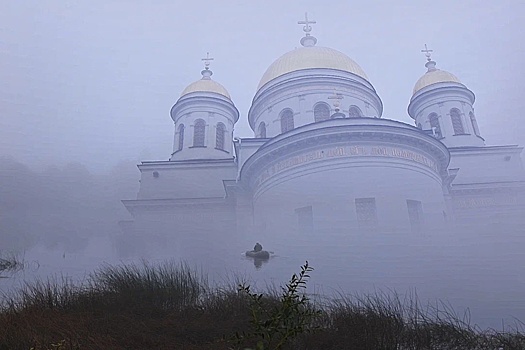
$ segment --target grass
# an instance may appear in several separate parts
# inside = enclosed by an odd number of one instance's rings
[[[233,285],[220,288],[209,286],[205,277],[183,264],[168,262],[152,266],[145,262],[139,265],[105,266],[94,272],[84,284],[76,285],[67,279],[40,281],[26,285],[4,302],[0,311],[0,349],[189,349],[242,349],[262,344],[260,336],[268,330],[290,327],[294,334],[285,342],[276,342],[259,349],[337,349],[382,350],[499,349],[510,350],[525,349],[525,336],[522,323],[504,333],[493,330],[481,330],[469,324],[468,318],[458,316],[445,304],[423,307],[414,295],[400,296],[394,293],[377,293],[370,295],[339,296],[329,299],[303,300],[298,288],[293,294],[288,293],[292,280],[280,290],[271,290],[257,294]],[[235,333],[248,335],[244,337],[235,337]]]
[[[306,349],[308,345],[321,349],[353,349],[432,350],[462,350],[466,349],[479,350],[496,350],[500,349],[511,350],[525,349],[525,335],[522,327],[517,327],[511,331],[504,333],[493,330],[481,330],[469,323],[468,317],[459,317],[449,305],[442,303],[434,306],[430,305],[421,306],[416,295],[406,295],[402,297],[393,292],[389,293],[378,292],[374,294],[346,296],[336,299],[328,300],[323,307],[324,323],[322,332],[305,338],[302,344],[302,348]]]

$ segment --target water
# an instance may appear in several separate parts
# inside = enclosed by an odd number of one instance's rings
[[[281,285],[287,281],[293,273],[299,272],[307,257],[311,266],[315,269],[309,282],[309,292],[337,297],[341,294],[367,293],[378,291],[395,291],[400,294],[416,294],[421,301],[436,304],[439,299],[450,304],[461,319],[466,314],[472,323],[484,328],[502,329],[502,324],[514,325],[516,319],[525,320],[525,279],[522,271],[523,261],[522,244],[507,240],[496,243],[492,240],[483,240],[478,237],[478,241],[463,245],[455,241],[447,245],[411,246],[405,243],[397,245],[387,244],[382,247],[375,244],[347,248],[347,254],[328,254],[318,247],[302,248],[303,253],[280,251],[274,247],[264,247],[275,252],[269,260],[256,267],[253,260],[242,256],[243,249],[229,250],[223,247],[214,254],[197,255],[192,259],[190,254],[184,259],[198,269],[206,272],[211,283],[232,285],[239,280],[245,280],[258,288]],[[85,280],[91,272],[105,264],[141,263],[142,259],[155,263],[178,258],[162,244],[150,246],[148,251],[123,254],[117,247],[115,238],[97,236],[92,238],[84,252],[71,253],[40,247],[36,247],[24,253],[25,269],[11,275],[3,273],[7,278],[0,278],[0,290],[10,294],[25,283],[40,278],[57,278],[68,277],[79,283]],[[494,254],[503,250],[506,254]],[[329,247],[335,251],[337,247]]]

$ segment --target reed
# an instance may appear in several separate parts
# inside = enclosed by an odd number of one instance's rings
[[[62,349],[216,349],[223,350],[252,348],[265,349],[322,349],[397,350],[486,349],[525,350],[525,334],[523,324],[519,322],[504,332],[481,330],[469,323],[468,315],[458,316],[448,304],[423,305],[414,294],[401,296],[393,292],[378,292],[366,295],[337,295],[331,298],[311,300],[303,297],[302,287],[307,283],[305,273],[295,276],[285,286],[263,291],[254,291],[245,283],[237,283],[219,287],[210,287],[205,276],[185,264],[170,261],[158,264],[147,263],[116,266],[104,266],[91,274],[84,283],[76,284],[67,278],[58,278],[26,284],[16,293],[4,299],[0,311],[0,349]],[[240,339],[234,334],[245,334]]]

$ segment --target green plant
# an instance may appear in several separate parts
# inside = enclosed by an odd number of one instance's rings
[[[311,332],[317,329],[314,325],[315,318],[321,314],[321,311],[314,309],[305,293],[301,293],[301,289],[305,289],[307,280],[310,276],[309,274],[313,269],[306,260],[299,274],[293,274],[289,282],[282,288],[282,292],[276,305],[268,307],[272,299],[264,296],[264,294],[253,293],[248,285],[240,284],[238,290],[239,292],[244,294],[248,297],[251,314],[251,323],[252,327],[251,331],[240,334],[236,333],[235,338],[238,340],[239,344],[246,340],[255,342],[257,350],[273,349],[272,350],[282,349],[300,335]]]

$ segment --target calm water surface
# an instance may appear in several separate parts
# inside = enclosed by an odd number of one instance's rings
[[[472,322],[483,328],[489,327],[501,330],[503,323],[514,325],[516,319],[525,320],[525,282],[523,272],[523,260],[522,245],[509,243],[498,247],[494,241],[479,242],[480,247],[470,251],[460,244],[438,247],[392,247],[362,246],[351,249],[343,257],[339,254],[330,255],[312,248],[288,253],[265,247],[275,252],[270,260],[257,267],[252,260],[242,256],[243,249],[222,247],[217,249],[217,254],[190,255],[183,257],[189,264],[205,272],[212,283],[231,284],[241,278],[262,289],[270,285],[280,285],[288,280],[292,273],[298,273],[306,257],[315,269],[309,283],[309,292],[336,297],[341,293],[346,294],[396,290],[399,294],[416,293],[420,301],[434,303],[438,300],[443,300],[452,306],[461,318],[467,312]],[[24,253],[25,269],[14,274],[4,273],[0,281],[0,290],[5,293],[12,293],[25,283],[38,279],[69,277],[79,283],[88,277],[89,273],[106,264],[141,263],[142,259],[154,263],[177,258],[168,250],[160,246],[151,253],[139,253],[123,255],[116,249],[114,240],[103,237],[93,237],[84,251],[77,253],[70,253],[38,247]],[[504,249],[506,254],[489,254]]]

